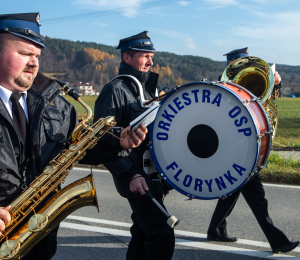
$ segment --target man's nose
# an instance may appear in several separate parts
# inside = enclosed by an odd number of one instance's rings
[[[152,58],[150,58],[148,59],[148,63],[151,67],[153,64]]]
[[[29,66],[38,67],[39,66],[39,62],[38,57],[34,56],[31,56],[27,64]]]

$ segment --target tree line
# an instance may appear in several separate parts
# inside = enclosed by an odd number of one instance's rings
[[[43,50],[40,60],[40,70],[44,73],[62,73],[56,77],[62,81],[68,82],[72,84],[80,82],[88,82],[93,85],[99,91],[115,76],[117,75],[120,62],[120,52],[115,47],[92,42],[76,41],[76,42],[67,40],[45,37],[45,44],[47,48]],[[156,52],[153,59],[153,63],[152,71],[160,74],[159,83],[161,89],[175,87],[173,86],[199,81],[204,78],[214,81],[221,75],[226,67],[226,62],[216,61],[204,57],[188,55],[178,55],[173,53],[163,52]],[[276,65],[276,69],[281,76],[283,87],[290,87],[295,92],[300,92],[300,66]]]

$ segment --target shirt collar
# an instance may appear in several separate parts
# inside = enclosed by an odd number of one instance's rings
[[[9,100],[12,93],[13,92],[9,90],[0,85],[0,96],[3,101],[3,102],[8,103]],[[23,94],[25,95],[22,95],[23,99],[26,100],[27,96],[27,91],[23,91],[25,92],[19,92]]]

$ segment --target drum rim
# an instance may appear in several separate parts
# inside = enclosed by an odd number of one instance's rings
[[[211,200],[226,197],[231,194],[240,189],[244,185],[246,184],[252,173],[256,168],[259,157],[261,145],[261,142],[257,143],[256,155],[255,158],[254,163],[250,171],[243,182],[236,188],[229,193],[227,193],[221,196],[211,197],[202,197],[191,194],[185,191],[180,188],[169,179],[160,166],[156,157],[154,150],[153,134],[155,119],[150,125],[149,138],[151,155],[155,165],[161,177],[170,185],[176,190],[189,198],[205,200]],[[157,112],[157,114],[162,107],[162,105],[167,99],[167,98],[180,89],[184,88],[191,85],[201,84],[217,86],[229,92],[239,99],[237,100],[243,101],[243,99],[238,95],[230,89],[225,88],[224,86],[215,82],[199,82],[194,82],[179,86],[171,91],[162,99],[161,104]],[[251,110],[248,106],[244,106],[248,112],[251,118],[254,123],[256,134],[260,134],[256,120]],[[248,94],[252,97],[257,97],[241,86],[235,84],[231,84],[231,82],[224,82],[224,84],[230,83],[229,84],[242,89]]]

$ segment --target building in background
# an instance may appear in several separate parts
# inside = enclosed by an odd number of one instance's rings
[[[279,96],[282,97],[288,97],[293,94],[291,89],[287,87],[286,88],[282,88],[281,87]]]
[[[94,91],[93,86],[88,83],[89,82],[85,83],[80,82],[79,84],[73,84],[72,87],[79,95],[96,95],[97,92]]]

